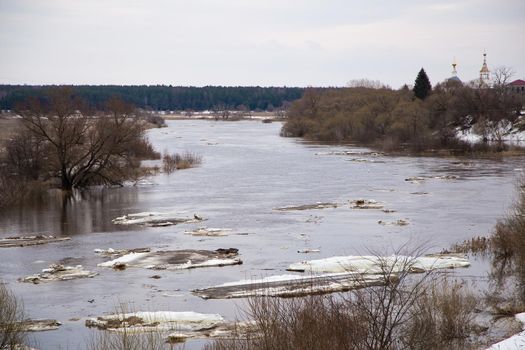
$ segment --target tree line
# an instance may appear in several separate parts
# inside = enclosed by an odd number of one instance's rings
[[[418,76],[414,89],[410,90],[407,86],[397,90],[382,86],[378,88],[362,87],[354,87],[327,90],[307,89],[302,98],[294,102],[288,112],[288,119],[281,132],[283,136],[300,137],[320,141],[355,142],[378,146],[386,150],[408,149],[423,151],[434,149],[468,149],[472,146],[462,142],[455,136],[462,130],[471,130],[480,135],[486,146],[489,141],[496,141],[496,147],[500,150],[504,147],[502,130],[508,130],[513,127],[525,130],[520,114],[525,105],[525,96],[512,92],[506,85],[506,81],[496,79],[492,88],[481,88],[474,83],[464,84],[451,79],[438,84],[432,89],[423,69]]]
[[[135,86],[113,85],[98,86],[92,85],[83,85],[81,86],[70,86],[74,93],[83,99],[93,108],[103,108],[105,104],[111,97],[116,96],[142,109],[179,111],[192,110],[198,111],[220,109],[239,110],[271,110],[286,105],[302,96],[305,88],[291,87],[231,87],[217,86],[191,87],[158,85],[154,86]],[[56,86],[4,85],[0,85],[0,110],[12,110],[19,103],[30,97],[38,97],[45,96],[49,90],[53,90]]]

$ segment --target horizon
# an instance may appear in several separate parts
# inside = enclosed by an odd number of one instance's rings
[[[33,0],[0,0],[0,46],[4,54],[0,59],[0,85],[156,85],[194,87],[216,86],[307,87],[345,87],[348,82],[355,79],[377,80],[395,89],[413,83],[421,66],[425,69],[433,86],[452,76],[452,61],[456,60],[459,78],[466,82],[478,78],[485,51],[489,70],[505,65],[516,72],[512,79],[525,79],[525,42],[521,37],[525,29],[525,2],[518,0],[508,0],[496,3],[489,0],[392,1],[387,3],[374,0],[365,4],[355,1],[332,0],[329,4],[311,0],[298,4],[284,4],[274,0],[243,2],[239,0],[155,1],[96,0],[71,2],[64,0],[37,1]]]

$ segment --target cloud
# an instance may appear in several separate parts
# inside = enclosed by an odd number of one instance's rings
[[[0,0],[0,83],[136,83],[256,85],[344,85],[350,78],[363,77],[381,80],[393,86],[412,81],[414,72],[424,65],[434,82],[450,76],[450,61],[455,55],[460,63],[460,75],[479,70],[481,50],[488,49],[490,65],[508,65],[525,75],[525,62],[521,59],[525,50],[522,34],[525,30],[525,2],[516,0],[497,2],[486,0],[431,1],[425,0],[359,1],[337,0],[308,0],[283,2],[275,0],[151,0],[80,0],[73,2],[69,0]]]

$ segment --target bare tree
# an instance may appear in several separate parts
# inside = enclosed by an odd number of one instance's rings
[[[493,72],[492,73],[492,79],[494,88],[498,88],[501,87],[506,88],[508,83],[510,83],[511,78],[515,75],[515,71],[513,68],[505,66],[500,66],[496,68],[495,68]]]
[[[382,89],[390,89],[390,86],[387,85],[378,80],[374,80],[363,78],[361,79],[355,79],[351,80],[347,83],[347,87],[356,88],[361,87],[361,88]]]
[[[33,98],[28,100],[18,108],[18,113],[22,116],[23,124],[28,132],[39,140],[43,140],[48,150],[47,163],[49,167],[47,177],[59,177],[61,188],[67,190],[77,187],[83,187],[94,184],[120,184],[130,176],[132,171],[140,167],[139,160],[151,154],[153,150],[144,136],[144,128],[142,122],[135,117],[133,107],[119,99],[115,98],[108,101],[105,112],[96,114],[90,111],[82,100],[72,94],[71,89],[61,88],[51,91],[45,100]]]

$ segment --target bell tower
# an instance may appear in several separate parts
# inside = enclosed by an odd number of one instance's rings
[[[453,68],[452,73],[452,77],[457,77],[457,68],[456,70],[457,65],[455,57],[454,57],[452,65]]]
[[[483,54],[483,63],[482,67],[480,71],[480,85],[483,86],[489,86],[490,76],[490,71],[488,68],[486,61],[486,57],[487,55],[485,51]]]

